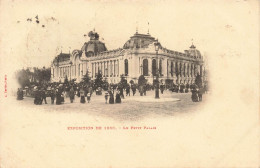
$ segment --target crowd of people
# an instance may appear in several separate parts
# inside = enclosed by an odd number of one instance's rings
[[[130,96],[130,95],[134,96],[138,90],[141,96],[146,96],[146,92],[156,88],[152,85],[147,84],[143,85],[138,85],[133,83],[129,84],[129,83],[124,84],[118,83],[120,84],[108,84],[100,86],[95,86],[90,84],[78,83],[69,83],[65,84],[55,83],[39,86],[34,86],[29,92],[32,97],[34,97],[34,104],[37,105],[47,104],[46,96],[51,98],[51,104],[61,105],[65,102],[65,98],[69,97],[71,103],[73,103],[76,97],[80,98],[80,103],[86,103],[86,102],[90,103],[92,95],[95,91],[96,95],[100,95],[104,92],[105,103],[113,104],[116,103],[121,103],[125,96]],[[166,89],[167,89],[173,92],[180,93],[186,93],[191,92],[192,94],[191,98],[193,102],[197,102],[202,101],[202,96],[207,90],[207,85],[202,86],[204,87],[199,87],[195,84],[189,85],[191,84],[180,84],[176,85],[174,84],[170,87],[171,86],[160,85],[159,88],[162,95]],[[17,100],[23,100],[23,89],[18,89],[17,94]]]

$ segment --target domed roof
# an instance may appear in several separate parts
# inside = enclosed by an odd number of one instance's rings
[[[90,41],[84,43],[84,44],[81,50],[87,57],[90,57],[95,55],[100,52],[107,51],[107,49],[104,43],[100,41],[99,42],[99,37],[98,33],[92,32],[93,31],[89,32],[88,36],[90,37]]]
[[[148,47],[148,45],[154,42],[155,42],[155,38],[151,36],[149,35],[151,34],[143,34],[135,33],[134,36],[130,37],[130,39],[125,43],[123,47],[124,49],[135,48],[144,48]]]
[[[188,50],[189,55],[196,58],[201,58],[201,54],[199,50],[196,49],[196,45],[195,47],[193,44],[189,47],[191,48]]]

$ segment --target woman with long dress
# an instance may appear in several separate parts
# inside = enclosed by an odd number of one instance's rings
[[[109,103],[110,104],[114,104],[114,96],[112,92],[110,90],[109,96],[110,94]]]
[[[80,91],[80,103],[85,103],[86,102],[85,98],[85,94],[83,88],[81,88]]]

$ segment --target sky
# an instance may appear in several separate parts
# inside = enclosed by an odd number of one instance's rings
[[[3,23],[0,30],[1,40],[1,55],[8,56],[8,59],[17,62],[13,68],[50,66],[51,62],[55,56],[61,52],[66,53],[70,52],[75,49],[81,49],[84,42],[90,39],[83,35],[94,29],[99,33],[100,37],[108,49],[115,49],[123,46],[126,41],[135,33],[137,26],[139,33],[147,33],[149,24],[149,30],[151,35],[159,40],[163,46],[169,49],[182,52],[190,47],[192,40],[194,44],[201,52],[203,56],[208,58],[219,57],[226,55],[240,55],[248,49],[252,49],[250,45],[245,46],[245,38],[253,39],[258,29],[258,25],[256,25],[258,4],[256,0],[247,1],[239,0],[222,1],[190,0],[179,0],[171,1],[163,0],[157,1],[153,0],[133,1],[101,1],[84,0],[70,1],[53,1],[47,0],[45,1],[33,0],[15,1],[1,1],[0,23]],[[40,23],[36,23],[35,16],[38,16]],[[26,21],[30,17],[32,21]]]

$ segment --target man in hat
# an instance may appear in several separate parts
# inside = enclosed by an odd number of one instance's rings
[[[112,92],[110,90],[109,94],[110,98],[109,99],[109,104],[114,104],[114,96]]]
[[[41,94],[41,99],[42,97],[41,101],[42,103],[44,99],[45,104],[47,104],[46,97],[46,90],[43,88],[42,87]]]
[[[116,96],[116,103],[121,103],[120,91],[117,91]]]
[[[107,91],[105,94],[105,99],[107,105],[108,96],[109,96],[108,92]]]
[[[85,99],[85,95],[83,87],[80,89],[80,103],[85,103],[86,102]]]
[[[50,96],[51,98],[51,104],[54,104],[55,96],[55,91],[53,87],[51,90]]]
[[[89,104],[91,98],[91,94],[89,93],[87,93],[87,100]]]
[[[75,97],[75,93],[73,88],[72,86],[69,92],[70,101],[72,104]]]

